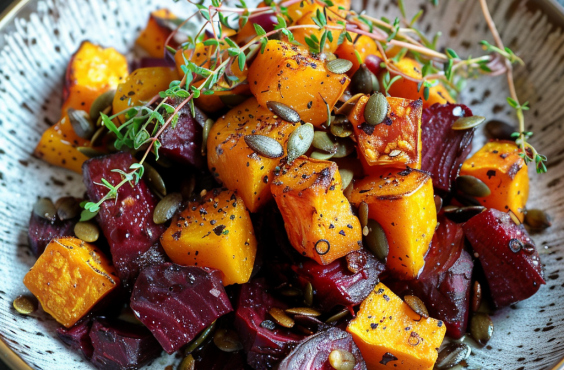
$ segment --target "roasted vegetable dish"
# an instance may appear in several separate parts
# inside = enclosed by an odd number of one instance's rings
[[[13,305],[20,314],[32,314],[39,306],[62,326],[56,331],[60,339],[99,369],[139,369],[165,353],[176,354],[178,369],[277,369],[281,370],[446,369],[456,366],[495,335],[491,313],[533,296],[545,282],[539,255],[529,231],[542,231],[552,224],[543,210],[528,209],[529,171],[546,172],[545,159],[529,144],[523,116],[528,103],[520,103],[513,89],[508,102],[516,111],[516,128],[478,116],[457,99],[465,77],[506,73],[511,83],[512,63],[522,62],[510,49],[483,41],[485,56],[463,59],[452,49],[441,50],[414,26],[421,12],[408,19],[403,1],[398,1],[400,16],[393,22],[353,11],[349,0],[289,0],[231,7],[214,0],[183,20],[164,8],[152,13],[135,44],[144,57],[130,60],[116,50],[84,41],[70,60],[64,81],[61,120],[43,133],[34,154],[49,163],[82,174],[86,191],[83,198],[39,199],[32,210],[29,226],[29,244],[37,260],[22,280],[32,295],[18,297]],[[483,147],[472,150],[474,134],[482,123],[495,133]],[[187,34],[184,25],[198,18],[205,24],[197,34]],[[490,27],[495,31],[484,0],[480,0]]]

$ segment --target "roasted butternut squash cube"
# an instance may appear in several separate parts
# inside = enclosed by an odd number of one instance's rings
[[[365,107],[369,99],[369,96],[362,96],[349,114],[349,119],[352,124],[357,144],[357,151],[368,166],[383,166],[404,168],[408,166],[417,169],[421,169],[421,126],[422,104],[421,100],[410,100],[399,98],[388,97],[387,100],[390,107],[388,115],[383,122],[375,126],[371,126],[365,122],[364,115]]]
[[[117,276],[115,270],[106,257],[94,246],[73,237],[54,238],[25,277],[23,281],[25,285],[37,298],[45,311],[55,318],[59,323],[69,328],[85,315],[101,300],[120,285],[120,280]]]
[[[358,219],[353,213],[349,203],[343,194],[341,178],[336,163],[327,161],[313,159],[302,156],[283,168],[279,174],[272,183],[271,189],[284,220],[286,232],[293,247],[303,255],[313,259],[323,265],[329,264],[335,260],[361,248],[362,242],[362,236],[360,223]]]
[[[489,196],[476,198],[486,207],[493,208],[505,212],[511,210],[522,222],[524,219],[524,212],[529,192],[529,178],[527,168],[523,158],[518,155],[520,150],[514,142],[506,141],[492,141],[487,143],[477,152],[471,157],[464,162],[461,168],[460,175],[467,175],[475,177],[484,182],[490,189],[491,193]]]
[[[260,134],[276,140],[285,148],[289,136],[296,126],[277,117],[265,107],[259,105],[255,98],[251,97],[240,105],[232,109],[225,115],[218,119],[212,127],[207,139],[208,166],[211,171],[221,183],[229,189],[236,190],[238,195],[242,198],[250,212],[256,212],[272,198],[270,184],[274,178],[274,170],[280,163],[280,158],[272,159],[257,154],[245,143],[244,136],[252,134]]]
[[[450,95],[444,86],[440,83],[429,88],[429,97],[425,101],[423,88],[418,89],[418,82],[404,78],[401,78],[393,84],[388,91],[391,96],[414,100],[423,99],[423,105],[425,109],[436,103],[442,104],[446,104],[447,102],[454,103],[455,101]],[[421,80],[422,76],[422,65],[414,59],[406,57],[404,57],[394,64],[394,66],[403,73],[415,79]]]
[[[418,170],[407,169],[402,171],[391,169],[383,169],[380,175],[371,175],[357,183],[349,198],[350,202],[357,207],[362,201],[367,202],[369,209],[369,218],[373,219],[381,225],[386,235],[389,245],[389,253],[387,259],[387,268],[396,278],[409,280],[417,278],[424,265],[424,257],[430,246],[437,222],[436,209],[434,202],[432,180],[428,173]]]
[[[174,263],[186,266],[194,266],[214,268],[222,271],[224,275],[223,284],[226,285],[246,283],[250,278],[255,258],[257,245],[253,228],[249,214],[242,199],[233,191],[225,189],[216,189],[209,192],[198,202],[190,202],[185,210],[173,218],[171,225],[161,237],[161,243],[166,253]]]
[[[301,120],[311,123],[315,126],[319,127],[327,121],[327,115],[326,102],[331,110],[350,82],[350,78],[345,74],[336,74],[328,71],[325,67],[325,62],[317,59],[304,49],[278,40],[269,40],[263,54],[259,53],[249,69],[248,80],[251,92],[255,95],[260,105],[265,106],[268,101],[275,101],[285,104],[299,113]]]
[[[173,20],[177,18],[169,9],[160,9],[151,13],[146,26],[140,34],[136,41],[136,44],[142,47],[151,57],[158,58],[164,58],[165,44],[167,39],[172,32],[170,28],[166,26],[165,21],[169,20]]]
[[[320,41],[324,31],[319,29],[317,28],[298,28],[293,31],[293,35],[296,41],[297,41],[302,45],[307,46],[306,39],[314,36]],[[323,13],[324,7],[316,3],[311,7],[311,11],[305,13],[302,17],[295,21],[295,25],[299,26],[304,25],[316,25],[312,18],[316,16],[317,9],[318,10]],[[321,51],[333,53],[338,49],[338,41],[339,35],[338,31],[332,31],[333,39],[332,41],[327,38],[325,43]],[[338,17],[333,14],[329,11],[327,11],[327,24],[330,26],[338,26]]]
[[[432,318],[424,318],[416,313],[387,287],[380,283],[375,286],[374,290],[362,303],[356,317],[348,324],[347,331],[352,334],[354,342],[358,346],[365,361],[368,370],[384,370],[392,368],[415,370],[432,370],[438,355],[438,351],[446,332],[446,327],[443,322]]]
[[[375,40],[368,36],[360,35],[357,39],[357,34],[351,32],[352,42],[345,39],[343,43],[339,46],[335,52],[338,58],[345,59],[351,61],[353,64],[352,68],[346,73],[352,77],[360,66],[355,51],[360,55],[361,60],[365,60],[368,55],[376,55],[380,57],[382,56],[376,45]]]

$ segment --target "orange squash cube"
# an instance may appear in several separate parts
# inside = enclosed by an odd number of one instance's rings
[[[357,207],[362,201],[367,202],[369,209],[369,217],[379,223],[385,232],[389,245],[389,253],[387,259],[387,267],[395,277],[408,280],[417,278],[425,263],[424,257],[431,243],[437,222],[436,209],[434,202],[432,181],[429,174],[422,171],[409,169],[401,171],[394,169],[382,169],[381,174],[369,176],[357,183],[349,198],[350,202]]]
[[[471,157],[464,162],[461,168],[460,175],[467,175],[475,177],[484,182],[490,189],[491,193],[489,196],[476,198],[487,208],[493,208],[505,212],[511,210],[522,222],[524,219],[524,212],[526,203],[528,199],[529,187],[529,178],[527,168],[524,159],[519,156],[520,149],[514,142],[506,141],[492,141],[487,143],[477,152]]]
[[[216,189],[207,193],[200,202],[190,202],[185,210],[173,218],[171,225],[161,237],[161,243],[166,253],[174,263],[186,266],[194,266],[214,268],[222,271],[224,275],[223,284],[226,285],[246,283],[250,278],[254,263],[257,245],[253,228],[249,214],[242,199],[236,195],[233,191],[224,189]]]
[[[69,328],[85,315],[101,300],[120,285],[120,280],[109,260],[94,246],[73,237],[63,237],[52,240],[24,278],[23,283],[39,301],[45,311],[55,318],[59,323]]]
[[[249,69],[248,80],[251,91],[261,106],[266,106],[267,101],[275,101],[285,104],[299,113],[301,120],[308,122],[318,127],[322,126],[327,120],[327,111],[325,101],[331,110],[350,82],[350,78],[345,74],[336,74],[328,71],[325,66],[325,62],[319,60],[310,55],[308,51],[281,41],[269,40],[263,54],[259,53]]]
[[[362,242],[361,226],[358,219],[353,213],[349,203],[342,192],[341,179],[336,163],[327,161],[313,159],[303,156],[293,161],[291,165],[284,167],[272,183],[271,189],[284,220],[285,226],[290,242],[295,249],[303,255],[313,259],[323,265],[329,264],[335,260],[361,248]]]
[[[375,286],[374,290],[362,303],[356,317],[348,325],[347,330],[353,337],[354,342],[359,348],[369,370],[407,369],[412,370],[432,370],[438,356],[438,350],[444,338],[446,331],[446,325],[441,321],[431,318],[423,318],[413,310],[389,289],[384,284],[380,283]]]
[[[365,124],[364,113],[366,104],[369,100],[369,96],[362,96],[358,101],[349,115],[349,119],[352,124],[357,144],[357,150],[359,154],[363,158],[366,165],[379,167],[384,166],[404,168],[408,166],[417,169],[421,169],[421,123],[422,107],[421,100],[411,100],[390,97],[386,98],[390,107],[389,114],[383,122],[375,126]]]
[[[169,9],[160,9],[151,13],[145,28],[140,34],[136,42],[137,45],[141,46],[144,50],[148,52],[151,57],[158,58],[163,58],[164,56],[165,42],[172,32],[163,22],[167,20],[172,20],[177,18]]]
[[[251,97],[240,105],[232,109],[228,113],[217,120],[210,131],[207,142],[208,162],[208,167],[227,188],[237,191],[238,195],[243,199],[250,212],[255,213],[265,204],[272,199],[270,184],[274,178],[275,169],[280,163],[280,158],[272,159],[258,155],[245,143],[244,136],[252,134],[259,134],[275,139],[285,148],[289,136],[297,126],[278,118],[268,109],[259,105],[255,98]]]
[[[370,37],[363,35],[357,38],[357,34],[351,32],[352,42],[345,39],[343,43],[339,46],[335,52],[338,58],[349,60],[354,64],[347,74],[352,77],[360,66],[355,51],[359,53],[361,60],[364,61],[368,55],[375,55],[381,57],[381,54],[376,45],[375,41]]]

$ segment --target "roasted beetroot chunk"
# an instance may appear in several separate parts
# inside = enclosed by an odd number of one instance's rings
[[[53,222],[37,215],[32,211],[29,223],[28,238],[30,247],[35,257],[39,257],[44,251],[48,243],[54,238],[66,236],[74,236],[74,227],[78,220],[79,219],[71,219],[63,221],[59,220],[58,218]]]
[[[363,262],[357,267],[358,272],[354,273],[349,270],[347,266],[347,258],[341,258],[328,265],[320,265],[312,260],[308,260],[301,264],[292,266],[292,268],[297,274],[299,283],[303,288],[309,281],[314,289],[314,304],[315,306],[327,311],[337,305],[348,306],[353,306],[359,304],[370,294],[374,287],[378,282],[378,277],[386,266],[380,262],[370,253],[364,250],[356,252],[360,257],[358,260]]]
[[[352,353],[355,358],[356,362],[353,370],[366,370],[366,366],[359,350],[350,334],[338,328],[331,328],[327,330],[320,332],[308,337],[299,343],[284,359],[279,365],[278,370],[326,370],[333,369],[329,362],[329,355],[334,350],[343,350]]]
[[[446,193],[450,192],[462,164],[470,152],[472,147],[472,141],[474,134],[474,129],[464,130],[452,130],[450,126],[459,118],[465,116],[472,116],[471,110],[463,104],[436,104],[423,110],[422,117],[422,159],[421,168],[431,173],[433,180],[433,186],[442,193]]]
[[[128,185],[120,187],[118,191],[117,202],[113,200],[103,202],[97,217],[98,222],[109,244],[113,262],[125,287],[131,287],[140,271],[138,257],[147,251],[159,238],[165,229],[163,225],[156,225],[153,221],[153,212],[158,200],[152,193],[142,178],[134,187]],[[113,170],[118,169],[127,172],[132,171],[128,168],[135,162],[131,154],[122,152],[88,160],[83,164],[83,175],[89,198],[93,202],[97,202],[107,194],[108,190],[105,186],[97,185],[104,179],[115,185],[122,181],[121,175]]]
[[[162,349],[149,330],[143,326],[121,321],[110,322],[102,319],[96,319],[93,324],[90,333],[91,342],[94,349],[91,361],[98,369],[105,370],[121,370],[138,369],[160,355]]]
[[[72,349],[82,354],[86,359],[90,360],[93,353],[92,343],[89,335],[92,324],[91,320],[85,320],[78,323],[70,329],[63,327],[58,328],[56,331],[60,340]]]
[[[266,290],[268,287],[263,279],[255,279],[248,283],[242,285],[238,299],[234,323],[247,356],[247,362],[254,368],[258,370],[271,368],[279,361],[290,351],[292,344],[299,342],[304,336],[295,334],[280,326],[260,325],[266,320],[272,320],[268,317],[268,312],[272,307],[284,309],[288,308],[286,304],[278,300],[269,294]],[[274,330],[269,328],[274,326]]]
[[[464,247],[464,233],[460,224],[458,224],[448,219],[442,214],[437,217],[438,222],[438,226],[433,237],[430,248],[425,257],[425,266],[419,277],[422,280],[440,274],[449,270],[454,263],[458,260]]]
[[[508,214],[494,209],[490,209],[471,218],[463,227],[465,235],[478,255],[489,287],[494,304],[498,307],[503,307],[528,298],[537,292],[541,285],[545,283],[540,259],[534,243],[526,231],[523,225],[516,225]]]
[[[198,122],[193,118],[190,110],[189,105],[185,105],[180,111],[179,120],[174,128],[170,126],[164,130],[159,139],[162,145],[159,151],[162,155],[166,156],[181,163],[191,165],[198,168],[203,167],[205,157],[201,155],[202,128]],[[176,104],[180,103],[179,100]]]
[[[201,331],[218,318],[233,310],[230,302],[222,284],[222,274],[219,270],[190,266],[186,267],[170,263],[166,263],[144,269],[139,276],[136,282],[132,293],[130,305],[136,316],[152,332],[164,349],[170,354],[192,340]]]

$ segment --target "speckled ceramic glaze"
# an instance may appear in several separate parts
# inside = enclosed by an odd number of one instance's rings
[[[70,56],[85,39],[126,52],[130,49],[149,12],[161,6],[167,6],[182,15],[190,11],[186,5],[167,0],[48,0],[50,1],[21,1],[17,19],[9,19],[2,24],[0,43],[0,338],[9,348],[0,342],[0,356],[21,369],[29,368],[14,361],[10,349],[34,369],[91,369],[90,365],[56,339],[54,331],[58,323],[41,311],[29,317],[19,316],[12,307],[12,299],[27,292],[21,280],[34,261],[27,244],[27,224],[33,203],[40,196],[58,197],[71,194],[79,197],[84,191],[81,177],[66,170],[53,167],[33,157],[32,152],[43,131],[59,119],[63,74]],[[538,246],[548,281],[533,298],[495,313],[495,334],[486,348],[474,350],[468,362],[470,368],[504,369],[553,369],[564,355],[564,267],[560,272],[564,253],[564,199],[561,194],[564,190],[564,95],[562,88],[564,69],[564,38],[561,28],[564,24],[561,8],[549,1],[489,0],[489,5],[503,39],[528,65],[516,69],[516,85],[522,101],[529,101],[532,108],[526,114],[527,128],[535,132],[532,143],[549,157],[549,174],[538,176],[531,171],[531,191],[528,207],[546,209],[555,219],[553,227],[543,233],[532,235]],[[480,54],[478,42],[483,39],[492,41],[476,0],[441,0],[437,9],[427,1],[406,0],[408,14],[412,16],[421,8],[425,10],[420,27],[429,34],[442,30],[442,43],[456,50],[463,57]],[[507,94],[505,76],[470,82],[468,88],[461,98],[477,114],[513,122],[513,116],[505,101]],[[371,14],[393,18],[399,13],[393,1],[369,0],[363,4],[352,1],[358,11],[362,6]],[[174,362],[174,357],[164,356],[146,368],[161,369]],[[475,142],[475,150],[484,140],[479,136]]]

